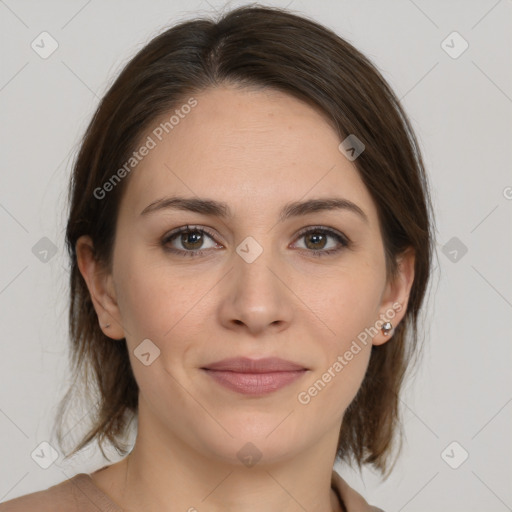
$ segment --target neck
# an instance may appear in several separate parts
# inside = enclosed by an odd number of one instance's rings
[[[295,512],[307,510],[322,512],[342,511],[338,499],[331,487],[331,481],[338,431],[329,432],[313,446],[290,459],[266,462],[264,457],[252,466],[242,464],[209,455],[206,450],[194,449],[157,423],[156,418],[150,416],[148,411],[139,409],[139,417],[137,437],[134,447],[130,454],[120,462],[106,469],[103,478],[103,489],[123,508],[130,511],[161,512],[180,510],[189,512],[243,510],[247,512],[265,511],[272,512]],[[141,399],[138,407],[146,407]]]

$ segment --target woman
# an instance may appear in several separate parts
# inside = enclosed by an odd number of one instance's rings
[[[111,443],[125,458],[89,474],[82,473],[43,491],[16,498],[0,505],[0,511],[219,511],[378,511],[332,470],[335,462],[370,464],[386,474],[399,430],[399,393],[404,374],[417,350],[417,321],[431,271],[432,223],[427,181],[416,138],[398,100],[375,67],[354,47],[321,25],[283,9],[247,6],[233,10],[216,22],[202,19],[181,23],[155,38],[132,59],[104,97],[86,133],[73,170],[67,242],[71,258],[70,325],[76,383],[98,390],[97,416],[72,454],[94,441]],[[135,445],[129,450],[121,441],[133,421],[137,424]],[[67,433],[63,421],[57,430],[60,444]],[[61,405],[63,414],[70,402],[71,390]]]

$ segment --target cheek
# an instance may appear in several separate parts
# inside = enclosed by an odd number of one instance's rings
[[[190,340],[195,338],[195,330],[200,328],[201,323],[196,320],[200,306],[200,297],[204,294],[199,287],[187,286],[174,271],[171,276],[168,269],[152,265],[148,261],[138,260],[134,255],[119,264],[118,280],[122,283],[118,288],[119,293],[118,302],[132,366],[136,380],[144,396],[157,405],[163,394],[173,398],[175,405],[185,407],[177,383],[170,375],[179,380],[183,379],[181,363],[188,358],[190,347]],[[149,353],[149,364],[145,365],[143,359],[139,359],[140,354]]]
[[[305,302],[322,322],[314,322],[322,331],[322,338],[327,342],[327,346],[330,353],[344,351],[359,334],[374,325],[379,316],[379,309],[381,298],[385,283],[384,266],[376,262],[347,262],[337,271],[325,276],[316,275],[316,279],[309,277],[300,279],[304,286],[300,292],[306,298]]]
[[[163,265],[160,259],[157,265],[142,254],[137,255],[135,250],[130,256],[126,255],[118,265],[119,295],[118,302],[134,375],[144,395],[148,398],[152,395],[156,401],[164,389],[167,396],[180,395],[179,388],[174,378],[181,382],[188,378],[187,370],[196,363],[197,357],[194,351],[196,345],[191,341],[204,339],[204,319],[213,317],[206,309],[211,307],[209,296],[205,296],[218,280],[218,276],[205,276],[199,280],[196,274],[188,273],[188,276],[180,270],[179,266]],[[137,354],[147,353],[148,349],[141,347],[149,347],[149,352],[158,356],[147,367],[138,360]],[[148,339],[152,342],[143,344],[143,340]]]
[[[379,267],[379,261],[371,264],[347,266],[331,280],[325,281],[322,289],[315,287],[309,296],[312,309],[319,312],[319,316],[328,329],[324,329],[322,364],[318,367],[308,383],[311,387],[305,390],[302,403],[311,401],[312,409],[318,408],[319,415],[322,409],[321,404],[329,404],[329,410],[333,420],[339,417],[354,398],[364,378],[371,353],[372,337],[376,334],[375,323],[379,318],[379,306],[385,279],[383,262]]]
[[[208,283],[198,287],[192,276],[189,280],[180,271],[179,266],[173,266],[166,263],[164,258],[155,259],[147,249],[137,250],[133,248],[129,251],[119,247],[118,255],[122,254],[115,263],[118,295],[118,303],[123,323],[128,335],[134,342],[140,339],[149,338],[165,342],[188,316],[192,314],[201,305],[195,306],[200,300]]]

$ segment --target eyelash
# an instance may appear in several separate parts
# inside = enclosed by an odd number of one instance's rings
[[[351,241],[345,236],[329,228],[319,226],[307,227],[299,233],[297,239],[299,239],[311,233],[319,233],[331,236],[337,240],[341,247],[325,250],[315,250],[301,249],[311,255],[317,257],[322,257],[332,255],[342,250],[351,246]],[[180,234],[190,232],[198,232],[202,234],[207,234],[213,241],[216,237],[211,231],[205,228],[201,228],[187,225],[171,232],[164,236],[161,243],[166,251],[185,257],[194,257],[201,256],[209,250],[184,251],[170,247],[167,244]]]

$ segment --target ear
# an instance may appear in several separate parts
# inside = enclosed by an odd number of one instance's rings
[[[373,345],[379,345],[383,344],[391,339],[393,333],[397,326],[405,315],[407,308],[410,292],[414,279],[415,253],[411,246],[397,257],[397,275],[389,280],[383,293],[380,306],[380,314],[375,326],[378,330],[378,334],[372,340]],[[385,335],[381,330],[382,325],[387,321],[391,322],[393,329],[389,334]]]
[[[107,272],[103,265],[95,259],[93,242],[89,236],[84,235],[77,240],[76,247],[77,263],[80,271],[87,285],[98,319],[100,327],[105,335],[113,339],[123,339],[125,336],[121,323],[121,319],[111,273]]]

